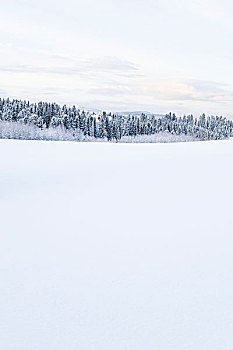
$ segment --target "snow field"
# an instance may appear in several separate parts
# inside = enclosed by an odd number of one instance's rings
[[[0,310],[0,348],[6,350],[77,350],[117,350],[122,349],[143,350],[148,349],[175,350],[230,350],[233,344],[232,325],[233,321],[232,282],[233,247],[232,242],[233,140],[168,144],[118,144],[0,140],[1,161],[0,166],[0,225],[1,235],[0,258],[1,273]]]

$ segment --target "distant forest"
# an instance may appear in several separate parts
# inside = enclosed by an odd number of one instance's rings
[[[182,136],[182,140],[186,139],[201,140],[214,140],[225,139],[233,136],[233,121],[221,116],[210,116],[206,117],[203,113],[199,118],[195,118],[191,115],[180,117],[170,113],[162,117],[158,117],[151,115],[118,115],[104,112],[99,115],[92,113],[82,111],[75,106],[69,107],[65,105],[61,106],[56,103],[49,103],[45,102],[33,103],[16,99],[10,100],[9,98],[3,99],[0,98],[0,138],[52,140],[96,141],[138,142],[142,137],[145,141],[147,136],[152,135],[156,135],[162,133],[177,139],[180,139],[176,136]]]

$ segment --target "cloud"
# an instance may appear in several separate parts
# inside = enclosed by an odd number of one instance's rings
[[[94,95],[110,97],[113,99],[121,97],[123,100],[128,99],[138,101],[139,99],[143,101],[149,101],[152,103],[157,101],[178,102],[186,101],[187,102],[214,102],[233,101],[233,85],[220,83],[218,82],[204,80],[186,79],[146,79],[142,78],[127,84],[102,84],[101,87],[88,89],[89,94]]]
[[[175,2],[184,10],[184,7],[190,13],[195,16],[197,16],[205,20],[217,22],[223,20],[226,15],[226,11],[223,10],[227,7],[226,6],[222,6],[222,2],[224,2],[224,0],[220,3],[218,2],[220,1],[212,0],[180,0]]]
[[[53,56],[54,58],[59,59],[65,59],[69,61],[67,65],[49,65],[49,66],[22,64],[0,65],[0,71],[4,72],[21,73],[42,73],[51,74],[74,75],[86,75],[92,73],[108,73],[127,76],[138,74],[139,68],[134,63],[129,61],[116,58],[109,57],[90,59],[81,60],[77,61],[73,58],[58,56],[59,57]]]
[[[135,92],[144,96],[154,96],[154,98],[158,100],[177,101],[213,101],[217,102],[228,101],[233,101],[233,86],[229,84],[225,84],[217,82],[201,80],[189,79],[160,79],[151,81],[149,80],[143,82],[142,86]]]
[[[0,96],[5,96],[7,93],[7,91],[3,89],[0,89]]]

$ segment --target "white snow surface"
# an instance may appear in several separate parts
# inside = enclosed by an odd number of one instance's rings
[[[0,140],[0,227],[1,233],[0,256],[0,349],[7,350],[203,350],[231,350],[233,345],[233,225],[232,217],[233,179],[233,140],[164,144],[120,144]]]

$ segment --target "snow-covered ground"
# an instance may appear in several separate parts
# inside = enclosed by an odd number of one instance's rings
[[[233,345],[233,229],[232,211],[233,185],[233,140],[168,144],[126,144],[26,141],[0,140],[0,227],[1,233],[0,256],[0,349],[7,350],[181,350],[231,350]]]

